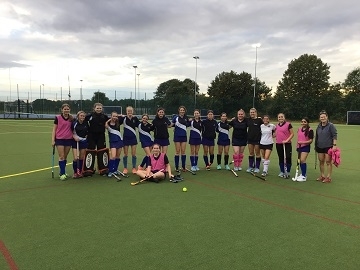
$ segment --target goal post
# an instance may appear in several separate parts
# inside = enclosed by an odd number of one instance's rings
[[[360,125],[360,111],[347,111],[347,125]]]

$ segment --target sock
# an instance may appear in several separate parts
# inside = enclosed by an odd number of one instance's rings
[[[179,168],[179,159],[180,159],[179,155],[175,155],[174,159],[175,163],[175,167],[177,171]]]
[[[284,163],[279,163],[280,170],[283,174],[285,172],[284,169]]]
[[[244,156],[244,155],[245,154],[241,153],[237,155],[238,157],[239,162],[239,166],[237,167],[241,167]]]
[[[229,157],[229,155],[224,155],[224,165],[228,165]]]
[[[210,154],[210,164],[212,164],[214,160],[214,154]]]
[[[73,169],[74,173],[77,173],[77,162],[75,159],[72,164]]]
[[[301,169],[302,175],[306,177],[307,169],[307,164],[305,163],[300,163],[300,167]]]
[[[108,163],[108,171],[109,173],[113,173],[114,171],[114,161],[116,160],[110,159]]]
[[[217,164],[220,165],[221,165],[221,155],[219,154],[217,154]]]
[[[120,162],[120,158],[116,158],[115,160],[114,167],[114,171],[115,173],[118,169]]]
[[[135,168],[136,168],[137,157],[136,156],[132,156],[132,167]]]
[[[263,171],[267,173],[268,172],[268,168],[269,166],[270,160],[266,160],[266,158],[263,162]]]
[[[256,163],[255,168],[259,169],[260,168],[261,158],[262,157],[256,157]]]
[[[198,156],[195,156],[194,165],[197,166],[198,164]]]
[[[78,168],[81,174],[83,170],[83,159],[82,161],[80,158],[79,163],[80,168]]]
[[[248,157],[249,163],[249,168],[254,168],[254,156],[250,156]]]
[[[191,165],[192,167],[195,166],[195,156],[190,156]]]
[[[181,160],[182,168],[185,168],[186,164],[186,155],[181,155]]]
[[[148,156],[145,156],[142,161],[140,165],[142,167],[144,167],[146,165],[147,168],[148,157],[149,158]]]
[[[207,156],[204,155],[203,157],[205,165],[208,166],[209,165],[208,156],[206,155]]]
[[[239,167],[238,159],[238,155],[237,154],[233,154],[234,167]]]
[[[60,171],[60,175],[61,175],[65,174],[65,170],[66,162],[65,160],[62,160],[58,162]]]
[[[123,162],[124,168],[128,168],[127,167],[128,156],[123,156]]]

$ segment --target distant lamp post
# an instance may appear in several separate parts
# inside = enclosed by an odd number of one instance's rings
[[[200,58],[197,56],[192,57],[196,60],[196,68],[195,79],[194,94],[194,109],[196,109],[196,96],[197,80],[197,60]]]
[[[137,91],[136,86],[136,79],[137,73],[136,72],[137,66],[135,65],[133,66],[135,70],[135,92],[134,101],[135,99],[134,105],[135,110],[136,108],[136,89]]]
[[[80,95],[80,110],[82,110],[82,103],[83,99],[82,90],[82,84],[83,80],[81,78],[80,83],[81,81]]]
[[[253,106],[252,106],[254,109],[255,105],[256,89],[257,73],[256,74],[257,69],[257,49],[262,45],[259,43],[255,44],[252,46],[255,47],[256,51],[255,64],[254,84],[253,95]]]
[[[44,84],[42,84],[43,88],[43,92],[42,105],[42,114],[44,114],[44,90],[45,92]]]
[[[137,88],[138,90],[138,98],[139,100],[138,105],[141,109],[140,104],[140,93],[139,84],[139,80],[140,74],[139,73],[137,74],[138,78]]]

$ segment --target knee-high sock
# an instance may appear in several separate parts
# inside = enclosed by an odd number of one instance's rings
[[[242,153],[238,154],[239,163],[238,167],[241,167],[242,166],[242,162],[244,157],[244,155],[245,154]]]
[[[192,167],[195,166],[195,156],[190,156],[191,165]]]
[[[221,165],[221,154],[217,154],[217,164],[220,165]]]
[[[254,168],[254,156],[250,156],[248,157],[249,163],[249,168]]]
[[[114,164],[115,160],[114,159],[110,159],[108,163],[108,169],[109,173],[113,173],[114,171]]]
[[[303,176],[306,176],[307,170],[307,163],[300,163],[300,165],[301,171]]]
[[[256,157],[256,161],[255,168],[259,169],[260,168],[261,158],[262,157]]]
[[[214,154],[210,154],[210,163],[211,165],[214,161]]]
[[[80,172],[81,174],[83,170],[83,161],[81,158],[79,161],[80,168],[78,168]]]
[[[179,167],[179,162],[180,158],[179,155],[175,155],[174,159],[175,163],[175,168],[178,169]]]
[[[182,168],[185,168],[186,164],[186,155],[181,155],[181,160]]]
[[[208,156],[206,155],[203,156],[203,157],[205,165],[208,166],[209,164]]]
[[[265,159],[263,162],[263,171],[267,173],[268,172],[268,168],[269,166],[270,160]]]
[[[124,168],[128,168],[127,167],[128,156],[123,156],[123,162]]]
[[[234,167],[239,167],[239,165],[238,154],[233,154]]]
[[[74,173],[77,173],[77,162],[75,159],[72,164],[73,169]]]
[[[66,162],[65,160],[61,160],[58,162],[60,170],[60,175],[66,174],[65,173]]]
[[[198,156],[197,155],[193,158],[195,158],[194,161],[194,165],[197,166],[198,164]]]
[[[115,173],[118,169],[120,162],[120,158],[116,158],[115,160],[114,167],[114,171]]]
[[[135,168],[136,168],[137,157],[136,156],[132,156],[132,167]]]
[[[229,159],[229,155],[224,155],[224,165],[228,165]]]

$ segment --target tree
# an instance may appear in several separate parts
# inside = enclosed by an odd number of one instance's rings
[[[288,69],[284,72],[283,77],[279,82],[274,100],[274,108],[278,107],[281,103],[282,110],[280,107],[278,112],[285,112],[289,118],[297,119],[306,116],[313,118],[317,117],[320,99],[325,90],[327,90],[329,86],[329,75],[330,73],[328,64],[323,63],[321,59],[314,55],[303,54],[298,58],[291,61],[288,65]]]
[[[360,93],[360,67],[357,67],[349,73],[348,74],[346,80],[345,78],[344,86],[348,92],[351,92]]]
[[[95,103],[102,103],[104,105],[109,102],[109,99],[104,92],[96,91],[98,92],[94,92],[93,97],[91,99],[92,102]]]
[[[233,114],[239,109],[242,108],[246,110],[246,111],[252,107],[253,96],[254,88],[254,80],[250,74],[245,72],[238,74],[235,71],[223,72],[217,75],[208,88],[208,96],[214,100],[213,106],[221,111]],[[266,86],[265,82],[260,82],[257,78],[256,89],[255,104],[259,105],[259,107],[263,100],[269,99],[270,95],[271,89]]]
[[[177,112],[178,107],[181,105],[185,106],[189,110],[194,108],[194,94],[195,82],[189,79],[185,79],[183,82],[177,79],[172,79],[165,82],[161,83],[158,87],[154,97],[155,101],[159,107],[164,107],[167,111],[167,113],[173,113]],[[196,85],[197,92],[198,94],[198,85]]]

